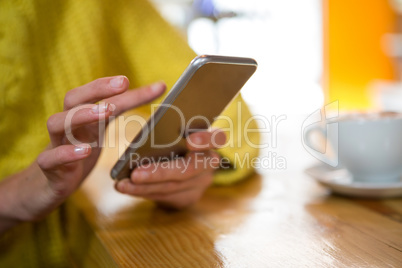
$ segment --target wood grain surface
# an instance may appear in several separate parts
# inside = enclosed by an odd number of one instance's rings
[[[120,194],[115,191],[108,173],[117,156],[116,149],[106,148],[98,164],[81,189],[67,202],[68,228],[67,235],[73,261],[80,267],[272,267],[402,267],[402,199],[376,200],[355,199],[335,195],[302,172],[312,161],[300,147],[299,132],[285,131],[281,134],[283,147],[279,146],[278,152],[287,156],[287,170],[257,170],[256,174],[238,184],[226,187],[211,187],[197,205],[184,211],[170,211],[159,208],[149,201]]]

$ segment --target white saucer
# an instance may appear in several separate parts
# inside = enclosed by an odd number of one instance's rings
[[[402,196],[402,177],[400,182],[386,183],[370,183],[354,182],[351,174],[345,168],[333,168],[327,165],[319,164],[305,170],[306,173],[315,179],[320,183],[330,188],[333,192],[344,195],[356,197],[377,198],[386,198]]]

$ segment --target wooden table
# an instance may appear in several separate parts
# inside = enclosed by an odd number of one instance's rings
[[[80,267],[90,266],[113,267],[303,267],[402,267],[402,199],[375,200],[354,199],[333,195],[302,172],[313,161],[299,146],[289,146],[300,143],[299,132],[291,135],[284,129],[282,153],[288,156],[288,167],[285,171],[259,170],[255,175],[236,185],[210,188],[196,206],[184,211],[169,211],[158,208],[152,202],[134,198],[117,193],[108,174],[114,161],[110,156],[110,149],[106,149],[96,168],[80,190],[67,203],[67,236],[72,260]]]

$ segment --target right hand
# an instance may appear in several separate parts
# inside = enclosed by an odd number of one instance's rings
[[[164,91],[166,87],[164,83],[157,83],[140,89],[127,91],[130,83],[127,78],[123,76],[101,78],[70,91],[66,95],[64,101],[64,111],[51,116],[47,123],[51,144],[47,149],[38,156],[36,163],[20,174],[21,180],[8,179],[8,183],[0,184],[0,194],[4,192],[11,193],[6,201],[13,204],[13,212],[19,220],[33,220],[41,218],[57,207],[70,195],[75,191],[93,168],[99,156],[101,150],[99,146],[92,148],[87,144],[95,141],[99,142],[99,136],[104,134],[99,132],[99,121],[107,120],[111,115],[116,116],[128,110],[144,104],[160,96]],[[65,120],[72,111],[76,111],[71,120],[71,130],[74,138],[83,143],[77,144],[71,144],[66,135]],[[1,187],[9,187],[8,191],[2,191]]]

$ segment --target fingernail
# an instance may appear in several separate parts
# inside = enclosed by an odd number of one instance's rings
[[[197,145],[205,145],[203,143],[203,139],[201,137],[197,136],[193,138],[193,143]]]
[[[121,193],[125,193],[125,187],[124,183],[119,183],[118,186],[118,188]]]
[[[111,87],[114,88],[119,88],[123,85],[124,77],[122,76],[118,76],[120,77],[116,77],[110,80],[110,82],[109,82]]]
[[[110,106],[109,103],[101,103],[97,105],[96,104],[93,108],[92,106],[92,112],[96,114],[100,114],[104,113],[108,111]]]
[[[74,152],[79,155],[87,154],[89,150],[89,147],[83,146],[77,146],[74,148]]]
[[[137,180],[141,181],[145,180],[149,178],[149,173],[145,171],[139,171],[141,172],[136,172],[136,174],[134,174],[134,178],[138,179]]]
[[[163,83],[159,82],[153,84],[149,87],[151,87],[151,91],[155,93],[160,92],[161,89],[163,85]]]

